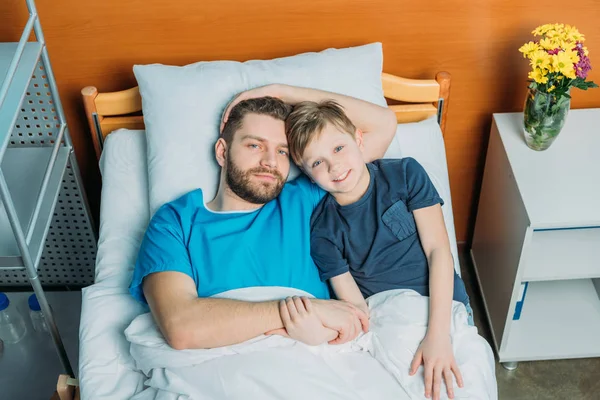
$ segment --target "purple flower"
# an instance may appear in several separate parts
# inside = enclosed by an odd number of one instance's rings
[[[556,48],[552,50],[548,50],[548,54],[550,55],[554,55],[558,54],[561,50],[561,48]],[[572,49],[575,50],[575,49],[576,48]]]
[[[585,80],[589,72],[592,68],[590,62],[589,57],[585,56],[585,54],[581,53],[579,54],[580,58],[579,62],[575,65],[576,76]]]
[[[582,79],[586,79],[587,75],[592,68],[591,67],[590,61],[588,56],[586,56],[583,48],[583,44],[581,42],[577,42],[574,48],[572,48],[573,51],[577,51],[579,58],[579,62],[573,65],[576,72],[577,77]]]

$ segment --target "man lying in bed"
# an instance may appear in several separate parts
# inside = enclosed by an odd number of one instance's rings
[[[396,119],[392,110],[350,97],[322,91],[278,85],[272,85],[245,92],[236,98],[225,114],[222,134],[215,146],[215,156],[221,168],[219,188],[215,199],[204,199],[200,188],[160,207],[150,222],[140,249],[130,289],[133,296],[149,305],[155,320],[169,344],[175,349],[210,348],[239,343],[264,333],[284,328],[291,337],[308,344],[317,344],[326,341],[341,343],[354,339],[361,330],[368,330],[368,317],[356,307],[347,302],[330,300],[326,284],[322,282],[310,253],[310,216],[325,193],[303,176],[285,184],[290,165],[284,122],[290,111],[290,106],[304,100],[319,101],[333,99],[343,106],[354,125],[364,133],[365,161],[369,162],[382,157],[396,130]],[[306,304],[301,298],[264,302],[247,302],[209,297],[230,290],[256,286],[276,286],[300,289],[317,298]],[[299,309],[309,311],[293,312],[295,302]]]

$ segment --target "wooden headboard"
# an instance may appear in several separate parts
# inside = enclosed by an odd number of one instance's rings
[[[445,131],[451,76],[446,72],[438,72],[435,79],[407,79],[382,72],[382,83],[384,95],[387,99],[403,103],[388,106],[395,112],[398,123],[417,122],[436,115],[442,131]],[[144,129],[144,122],[142,112],[142,100],[137,86],[123,91],[99,93],[96,87],[88,86],[81,90],[86,115],[90,130],[97,158],[99,159],[101,154],[104,140],[111,132],[121,128],[132,129]]]

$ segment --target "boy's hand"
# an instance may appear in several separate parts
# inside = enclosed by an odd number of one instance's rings
[[[445,381],[449,398],[454,398],[452,374],[456,375],[456,380],[459,387],[463,388],[463,382],[461,374],[454,357],[450,337],[449,335],[431,335],[428,333],[420,345],[411,364],[410,375],[414,375],[422,362],[424,365],[425,397],[430,398],[433,391],[433,400],[439,400],[441,387],[442,377]]]
[[[235,97],[228,105],[225,110],[223,114],[220,126],[220,132],[222,132],[225,124],[228,120],[229,114],[232,108],[239,103],[244,100],[255,98],[265,97],[270,96],[268,97],[282,98],[282,89],[283,85],[275,84],[271,84],[265,86],[259,87],[242,92]]]
[[[315,306],[315,308],[321,319],[322,324],[326,327],[339,332],[339,336],[334,340],[330,340],[329,344],[341,344],[353,340],[359,335],[361,331],[368,332],[369,328],[369,317],[356,306],[346,301],[330,300],[320,300],[316,299],[312,301]]]
[[[334,339],[338,336],[338,332],[334,330],[324,327],[311,302],[307,297],[289,297],[280,301],[280,314],[285,328],[267,332],[266,334],[276,334],[290,337],[309,345],[318,345]]]
[[[370,318],[370,311],[367,304],[363,301],[362,303],[354,304],[355,306],[367,316],[367,318]],[[367,332],[368,330],[368,325],[367,327]]]

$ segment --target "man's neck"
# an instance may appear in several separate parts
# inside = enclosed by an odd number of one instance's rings
[[[238,196],[225,184],[221,182],[218,192],[213,200],[205,204],[208,209],[218,212],[231,211],[250,211],[255,210],[263,206],[263,204],[257,204],[251,203],[242,199]]]

